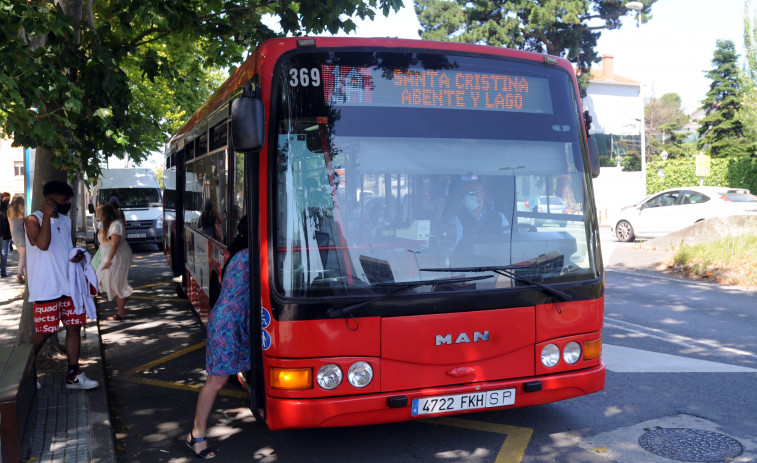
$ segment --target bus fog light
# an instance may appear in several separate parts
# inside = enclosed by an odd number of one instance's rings
[[[574,341],[571,341],[565,346],[563,354],[563,358],[565,362],[571,365],[577,363],[581,356],[581,348],[580,344]]]
[[[373,370],[370,364],[364,361],[358,361],[351,366],[348,371],[348,380],[351,385],[357,388],[361,388],[367,386],[373,380]]]
[[[328,364],[323,366],[318,370],[317,377],[317,382],[320,387],[327,390],[333,390],[341,384],[343,377],[343,373],[340,367],[334,364]]]
[[[559,362],[560,356],[560,351],[558,347],[554,344],[549,344],[542,349],[541,356],[541,360],[543,365],[547,367],[554,367]]]

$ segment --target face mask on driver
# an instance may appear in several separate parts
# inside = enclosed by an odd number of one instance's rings
[[[55,207],[57,211],[58,214],[67,215],[71,208],[71,204],[70,203],[66,203],[60,204],[56,203]]]
[[[464,205],[466,209],[472,212],[479,208],[481,201],[478,197],[474,196],[466,196],[464,200]]]

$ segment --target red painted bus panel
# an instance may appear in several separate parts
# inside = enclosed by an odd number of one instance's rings
[[[377,317],[351,319],[325,319],[301,321],[274,322],[267,330],[271,336],[271,348],[264,352],[266,357],[293,358],[337,357],[346,355],[359,356],[380,357],[380,327],[381,319]]]
[[[536,342],[541,342],[571,334],[601,331],[603,323],[604,296],[597,299],[569,302],[561,302],[536,306]]]
[[[382,390],[386,391],[460,383],[466,381],[482,381],[534,375],[534,362],[533,351],[535,327],[533,307],[518,308],[446,314],[387,318],[383,320],[381,333],[382,345]],[[471,372],[449,372],[461,368],[470,368]]]

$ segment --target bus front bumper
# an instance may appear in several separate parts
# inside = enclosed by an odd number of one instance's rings
[[[494,410],[505,408],[515,408],[550,403],[601,391],[605,383],[605,364],[588,369],[545,376],[516,379],[518,380],[482,382],[463,385],[420,389],[375,394],[312,399],[297,399],[268,397],[266,403],[266,419],[268,427],[272,430],[299,428],[354,426],[396,422]],[[436,397],[499,390],[515,388],[515,403],[504,407],[484,408],[453,412],[413,415],[411,405],[414,399],[429,397]]]

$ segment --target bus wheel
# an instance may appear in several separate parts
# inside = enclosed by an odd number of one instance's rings
[[[158,243],[157,246],[160,252],[164,252],[164,244],[162,243]]]

